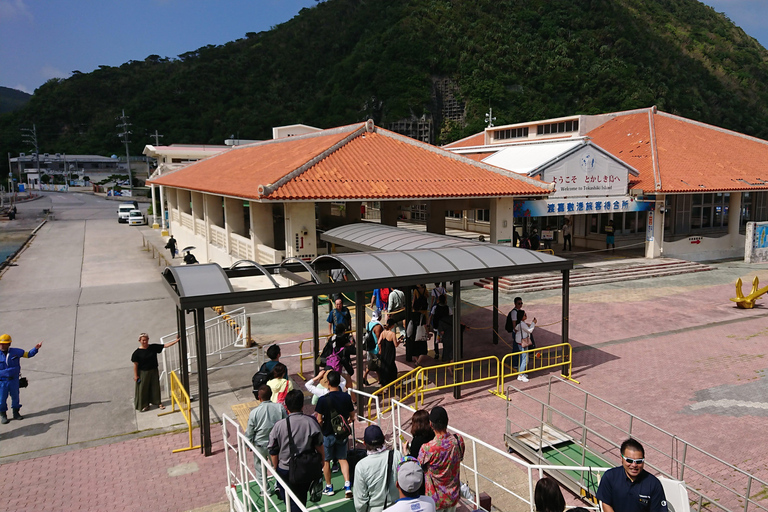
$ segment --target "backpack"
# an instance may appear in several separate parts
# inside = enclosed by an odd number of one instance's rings
[[[366,351],[371,352],[377,347],[377,342],[373,333],[372,329],[366,328],[366,331],[363,337],[363,347]]]
[[[334,371],[341,372],[342,363],[341,359],[341,355],[343,351],[343,347],[337,350],[334,349],[331,354],[326,357],[326,365],[331,367]]]
[[[338,440],[347,439],[351,433],[351,429],[349,426],[347,420],[343,416],[339,415],[335,409],[331,409],[330,412],[330,419],[329,419],[332,431]]]
[[[514,332],[514,326],[515,320],[512,319],[512,313],[516,311],[514,308],[506,317],[505,330],[510,333]]]
[[[261,367],[252,377],[253,392],[258,400],[258,392],[259,388],[267,383],[270,378],[270,373],[266,369],[266,362]]]
[[[379,296],[381,301],[384,305],[388,304],[388,300],[391,289],[389,288],[381,288],[379,291]]]

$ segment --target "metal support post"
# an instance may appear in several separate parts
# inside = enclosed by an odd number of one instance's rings
[[[562,270],[562,325],[561,336],[562,338],[561,343],[569,343],[569,280],[570,271],[567,269]],[[563,367],[563,375],[568,375],[570,378],[570,372],[568,369],[568,364]]]
[[[357,343],[355,344],[356,348],[356,388],[362,392],[364,386],[363,375],[365,371],[365,363],[363,343],[362,341],[366,326],[365,321],[365,310],[364,312],[365,294],[364,290],[355,292],[355,301],[357,305],[355,318],[356,322],[355,330]],[[365,410],[365,402],[360,394],[357,401],[357,405],[358,415],[363,417]]]
[[[494,275],[493,280],[493,321],[492,325],[493,331],[493,335],[492,339],[494,345],[498,345],[499,341],[499,321],[498,317],[499,313],[499,293],[498,289],[499,283],[499,277]]]
[[[206,350],[204,308],[199,308],[195,310],[195,317],[197,348],[197,357],[198,377],[200,432],[201,438],[200,443],[202,453],[206,456],[210,456],[212,452],[210,416],[209,405],[209,397]]]
[[[179,356],[181,376],[181,382],[184,388],[191,397],[191,391],[189,385],[189,379],[188,342],[186,328],[186,321],[185,310],[177,308],[177,331],[180,338],[179,347]]]
[[[461,314],[460,281],[453,281],[453,332],[452,336],[453,350],[453,362],[459,362],[462,358],[462,349],[461,345],[462,341],[461,330]],[[461,399],[461,386],[454,386],[454,399]],[[455,367],[454,372],[454,380],[459,370]],[[442,350],[446,350],[444,346]]]
[[[313,352],[315,356],[313,359],[314,371],[316,376],[320,370],[319,366],[317,362],[317,356],[320,352],[319,343],[319,316],[318,309],[319,303],[318,296],[314,295],[312,297],[313,321]]]

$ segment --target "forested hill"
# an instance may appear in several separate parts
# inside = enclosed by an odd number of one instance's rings
[[[484,115],[491,104],[497,125],[581,113],[597,113],[657,105],[659,109],[768,139],[768,51],[722,15],[694,0],[327,0],[266,32],[246,34],[242,39],[220,46],[208,46],[171,58],[154,55],[116,67],[104,66],[91,73],[74,72],[70,79],[52,80],[40,87],[23,109],[0,116],[0,154],[31,151],[21,141],[20,127],[36,126],[42,152],[111,154],[123,152],[115,124],[122,108],[132,120],[132,154],[139,154],[155,129],[165,136],[160,143],[220,143],[231,135],[252,139],[270,138],[272,126],[301,123],[327,128],[371,118],[383,127],[403,117],[433,115],[439,144],[482,129]],[[449,121],[439,113],[445,98],[434,91],[448,78],[466,112],[465,121]]]
[[[22,91],[6,87],[0,86],[0,114],[19,109],[31,98],[31,95]]]

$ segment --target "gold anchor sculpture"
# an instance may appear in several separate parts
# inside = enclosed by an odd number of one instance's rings
[[[758,290],[759,282],[757,275],[753,281],[752,289],[749,295],[744,296],[742,292],[742,281],[740,277],[736,283],[736,291],[737,297],[729,299],[737,303],[737,307],[744,309],[751,309],[754,307],[755,303],[760,297],[768,292],[768,286]]]

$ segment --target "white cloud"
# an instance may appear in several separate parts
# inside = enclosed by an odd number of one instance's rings
[[[18,84],[12,88],[19,90],[28,94],[33,94],[34,91],[31,90],[26,86],[22,84]]]
[[[26,18],[31,21],[33,18],[31,12],[26,4],[25,0],[0,0],[0,23],[9,20],[20,18]]]
[[[69,74],[58,69],[50,65],[44,65],[40,70],[40,75],[46,80],[54,78],[66,78]]]

